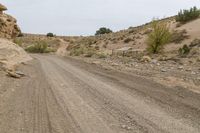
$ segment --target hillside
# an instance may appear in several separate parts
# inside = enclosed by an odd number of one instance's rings
[[[80,37],[47,37],[44,35],[39,35],[27,34],[23,37],[18,37],[15,41],[25,48],[29,47],[29,45],[33,45],[35,42],[39,42],[44,41],[48,44],[48,47],[52,47],[56,49],[58,55],[66,56],[79,57],[87,62],[98,65],[100,65],[106,69],[112,68],[122,70],[127,70],[133,72],[138,75],[153,79],[155,81],[168,86],[181,86],[185,88],[189,88],[195,91],[199,92],[200,78],[199,65],[200,67],[200,29],[196,27],[200,24],[200,18],[193,20],[181,25],[175,21],[175,17],[171,17],[166,19],[160,20],[162,22],[166,22],[169,26],[172,34],[172,38],[170,42],[164,46],[162,53],[156,54],[150,54],[146,51],[147,45],[146,41],[148,36],[152,31],[151,26],[151,22],[146,24],[138,27],[130,27],[129,29],[116,32],[108,34],[98,36]],[[180,55],[179,51],[185,44],[189,47],[190,51],[187,55]],[[83,57],[88,57],[86,58],[81,58]]]
[[[24,34],[24,37],[20,37],[14,40],[17,43],[23,47],[26,48],[31,45],[32,45],[36,42],[44,41],[50,46],[48,47],[53,47],[55,50],[59,48],[60,44],[59,38],[63,40],[68,43],[67,53],[73,55],[82,55],[89,56],[87,53],[94,55],[100,53],[98,54],[103,54],[107,56],[110,56],[116,53],[119,54],[125,52],[129,52],[129,56],[136,57],[141,56],[146,54],[146,49],[147,45],[146,41],[149,33],[151,33],[151,22],[141,26],[135,27],[130,27],[129,29],[116,32],[108,34],[98,36],[78,37],[64,37],[58,36],[51,38],[44,35]],[[200,38],[199,33],[200,35],[200,29],[196,28],[200,23],[200,19],[195,20],[179,26],[178,22],[176,22],[174,17],[170,17],[162,20],[170,25],[170,29],[172,33],[173,38],[171,42],[166,45],[162,54],[169,57],[169,58],[178,56],[178,50],[185,44],[189,45],[195,40],[197,43]]]
[[[172,40],[168,44],[164,46],[164,50],[162,54],[154,55],[149,55],[146,50],[147,46],[147,42],[146,41],[148,37],[152,30],[151,27],[151,22],[137,27],[131,27],[128,29],[104,35],[83,37],[82,36],[72,37],[60,36],[50,37],[46,37],[46,35],[24,34],[24,36],[14,39],[14,42],[26,49],[30,46],[33,46],[38,43],[43,43],[47,44],[49,48],[53,49],[52,51],[58,51],[59,54],[62,50],[62,55],[66,55],[88,57],[114,59],[118,58],[125,57],[135,60],[142,60],[143,56],[148,55],[153,59],[160,60],[179,60],[179,62],[183,62],[188,64],[192,63],[198,65],[200,56],[199,48],[200,38],[199,33],[200,35],[200,29],[196,28],[200,23],[200,18],[196,19],[185,24],[180,24],[176,22],[175,17],[170,17],[158,21],[167,23],[169,25],[172,36]],[[182,58],[179,53],[179,49],[183,47],[185,44],[191,48],[190,52],[187,56],[187,58]]]

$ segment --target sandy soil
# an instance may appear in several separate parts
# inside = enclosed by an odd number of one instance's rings
[[[25,65],[18,68],[28,76],[21,79],[14,79],[3,76],[5,74],[0,71],[1,78],[0,83],[0,133],[200,133],[200,95],[187,89],[179,88],[169,88],[144,78],[128,73],[112,70],[104,69],[94,64],[88,64],[81,61],[68,58],[61,58],[56,56],[44,55],[33,55],[37,59]]]
[[[59,39],[60,43],[60,45],[57,50],[56,53],[56,55],[62,56],[66,56],[67,54],[67,50],[66,50],[69,45],[67,42],[62,39]]]

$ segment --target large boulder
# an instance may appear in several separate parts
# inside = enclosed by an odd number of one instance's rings
[[[5,38],[9,39],[19,36],[21,33],[21,31],[18,25],[17,24],[17,20],[11,16],[4,13],[2,12],[8,9],[7,8],[1,4],[0,5],[0,38]]]
[[[15,66],[21,63],[28,61],[32,59],[23,49],[16,44],[15,44],[12,42],[6,39],[0,39],[0,65],[7,69],[14,69]]]

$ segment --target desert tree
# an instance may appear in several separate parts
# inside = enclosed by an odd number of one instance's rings
[[[108,28],[104,27],[101,27],[100,29],[96,31],[95,35],[99,35],[104,34],[112,33],[112,30]]]
[[[147,42],[148,48],[147,46],[147,51],[150,53],[156,54],[160,52],[161,52],[164,47],[164,45],[168,43],[170,41],[171,35],[169,27],[167,23],[166,22],[162,22],[157,20],[153,20],[152,25],[152,32],[148,35]]]
[[[54,37],[54,34],[52,33],[47,33],[47,35],[45,36],[50,37]]]

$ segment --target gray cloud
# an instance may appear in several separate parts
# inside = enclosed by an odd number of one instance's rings
[[[9,8],[8,13],[12,15],[17,18],[19,24],[23,32],[36,33],[42,33],[53,32],[58,35],[93,35],[97,28],[104,26],[111,28],[115,31],[127,28],[130,26],[136,26],[145,23],[149,21],[154,17],[160,17],[175,15],[180,9],[187,8],[194,6],[200,7],[200,3],[199,0],[166,0],[168,1],[160,0],[55,0],[14,0],[1,0],[1,2]]]

